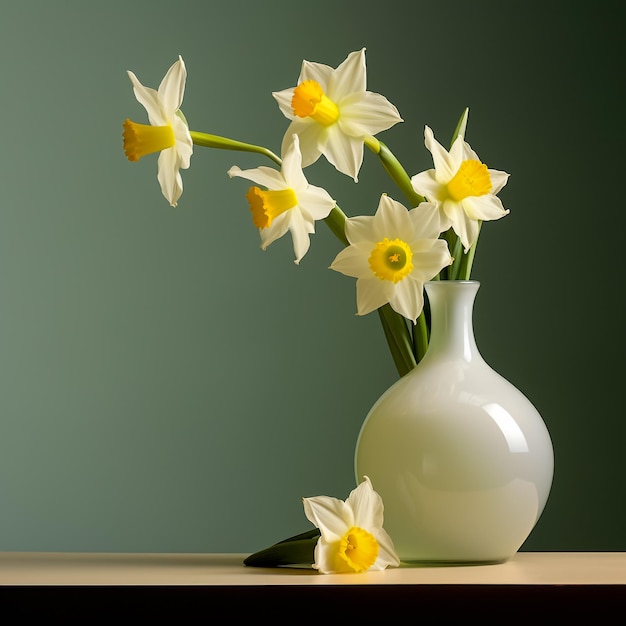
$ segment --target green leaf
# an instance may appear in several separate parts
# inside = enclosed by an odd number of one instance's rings
[[[469,112],[469,108],[466,108],[460,118],[451,139],[451,146],[459,135],[465,136],[465,134]]]
[[[378,153],[379,158],[385,170],[405,196],[413,208],[419,205],[424,199],[421,195],[416,193],[412,186],[410,178],[406,171],[392,152],[384,143],[380,142],[380,150]]]
[[[413,342],[405,318],[393,310],[388,303],[378,309],[380,319],[390,351],[398,372],[401,377],[413,369],[417,364],[413,350]]]
[[[461,240],[451,228],[443,234],[448,244],[450,253],[453,258],[453,264],[447,268],[447,272],[448,280],[458,280],[459,269],[464,255]]]
[[[250,555],[244,561],[244,565],[255,567],[276,567],[293,565],[314,564],[314,552],[315,546],[320,536],[320,530],[316,528],[281,541],[267,548]]]

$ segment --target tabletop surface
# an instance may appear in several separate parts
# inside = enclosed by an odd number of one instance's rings
[[[323,575],[310,568],[256,568],[243,565],[246,554],[219,554],[81,553],[0,552],[0,585],[174,585],[250,587],[257,586],[366,585],[487,585],[491,586],[522,585],[626,585],[626,552],[520,552],[507,562],[496,564],[458,565],[403,565],[380,572],[368,572],[360,574]]]

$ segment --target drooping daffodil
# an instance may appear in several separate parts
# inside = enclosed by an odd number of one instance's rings
[[[438,237],[441,233],[439,212],[435,203],[423,202],[416,208],[408,210],[400,203],[383,193],[374,216],[359,216],[346,219],[346,236],[350,244],[337,255],[330,268],[349,276],[357,278],[357,315],[365,315],[387,303],[399,314],[416,323],[424,305],[423,284],[434,277],[445,267],[453,262],[446,242]]]
[[[434,138],[433,131],[426,125],[425,130],[425,145],[432,155],[435,168],[417,174],[411,178],[412,187],[429,201],[437,204],[441,214],[443,231],[452,227],[459,238],[466,253],[478,237],[480,222],[499,219],[509,213],[496,195],[506,184],[509,174],[501,171],[490,169],[482,162],[461,134],[454,141],[449,152]]]
[[[186,122],[180,111],[185,89],[186,69],[181,56],[170,68],[156,90],[143,86],[132,71],[128,72],[136,98],[146,109],[150,125],[133,123],[130,119],[125,120],[123,137],[125,154],[130,161],[135,161],[148,154],[160,152],[158,159],[158,179],[163,194],[172,206],[176,206],[183,189],[182,179],[180,169],[188,169],[193,149],[193,142]]]
[[[303,498],[305,515],[320,531],[320,537],[315,546],[313,568],[324,574],[341,573],[359,573],[371,570],[383,570],[389,566],[399,566],[400,562],[395,550],[392,540],[383,527],[384,508],[381,496],[374,490],[368,476],[353,490],[345,501],[326,496]]]
[[[365,49],[351,53],[336,69],[323,64],[303,61],[300,75],[296,87],[272,93],[283,113],[291,122],[283,140],[288,142],[294,133],[300,136],[303,168],[313,163],[323,154],[336,169],[357,181],[363,158],[363,150],[365,138],[385,130],[402,121],[398,111],[384,96],[366,90],[366,74]]]
[[[246,196],[249,203],[254,225],[259,229],[263,251],[273,242],[284,235],[287,231],[291,231],[296,265],[309,250],[310,242],[309,235],[315,232],[315,221],[326,218],[334,207],[336,203],[324,189],[309,184],[302,170],[302,162],[298,136],[293,135],[284,152],[280,171],[264,166],[247,170],[234,166],[228,171],[229,177],[243,177],[268,189],[264,190],[257,186],[250,187]]]

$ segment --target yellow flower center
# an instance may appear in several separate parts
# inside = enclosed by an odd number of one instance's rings
[[[490,176],[487,166],[479,161],[473,160],[464,160],[459,169],[455,175],[450,181],[447,186],[448,193],[451,198],[457,201],[462,200],[470,196],[481,196],[490,192],[492,188]]]
[[[124,151],[129,161],[137,161],[140,157],[175,146],[175,137],[172,125],[160,126],[137,124],[127,118],[123,125],[124,129],[123,135]]]
[[[250,187],[246,196],[250,206],[253,222],[256,227],[261,229],[269,227],[276,217],[297,205],[297,197],[295,191],[290,188],[279,190],[262,190],[257,186]]]
[[[361,572],[369,570],[376,560],[379,550],[379,545],[373,535],[361,528],[352,526],[340,540],[339,551],[339,555],[347,564],[352,569],[356,572]]]
[[[339,116],[339,110],[336,104],[326,96],[320,84],[313,80],[308,80],[303,82],[295,88],[291,103],[294,115],[303,118],[309,117],[324,126],[328,126],[336,122]]]
[[[388,280],[397,283],[411,273],[413,269],[412,258],[413,255],[410,246],[405,242],[399,239],[391,241],[387,238],[377,243],[369,258],[369,266],[373,273],[379,278],[383,280]]]

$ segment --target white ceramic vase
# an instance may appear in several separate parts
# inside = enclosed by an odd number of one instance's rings
[[[552,484],[554,461],[551,439],[540,414],[520,391],[496,372],[482,359],[475,341],[472,320],[474,300],[479,287],[478,281],[431,281],[425,287],[431,310],[431,336],[428,351],[418,366],[390,387],[373,406],[360,431],[355,454],[355,470],[358,484],[366,474],[383,499],[385,528],[393,540],[400,559],[405,562],[502,562],[513,556],[530,534],[543,510]]]

